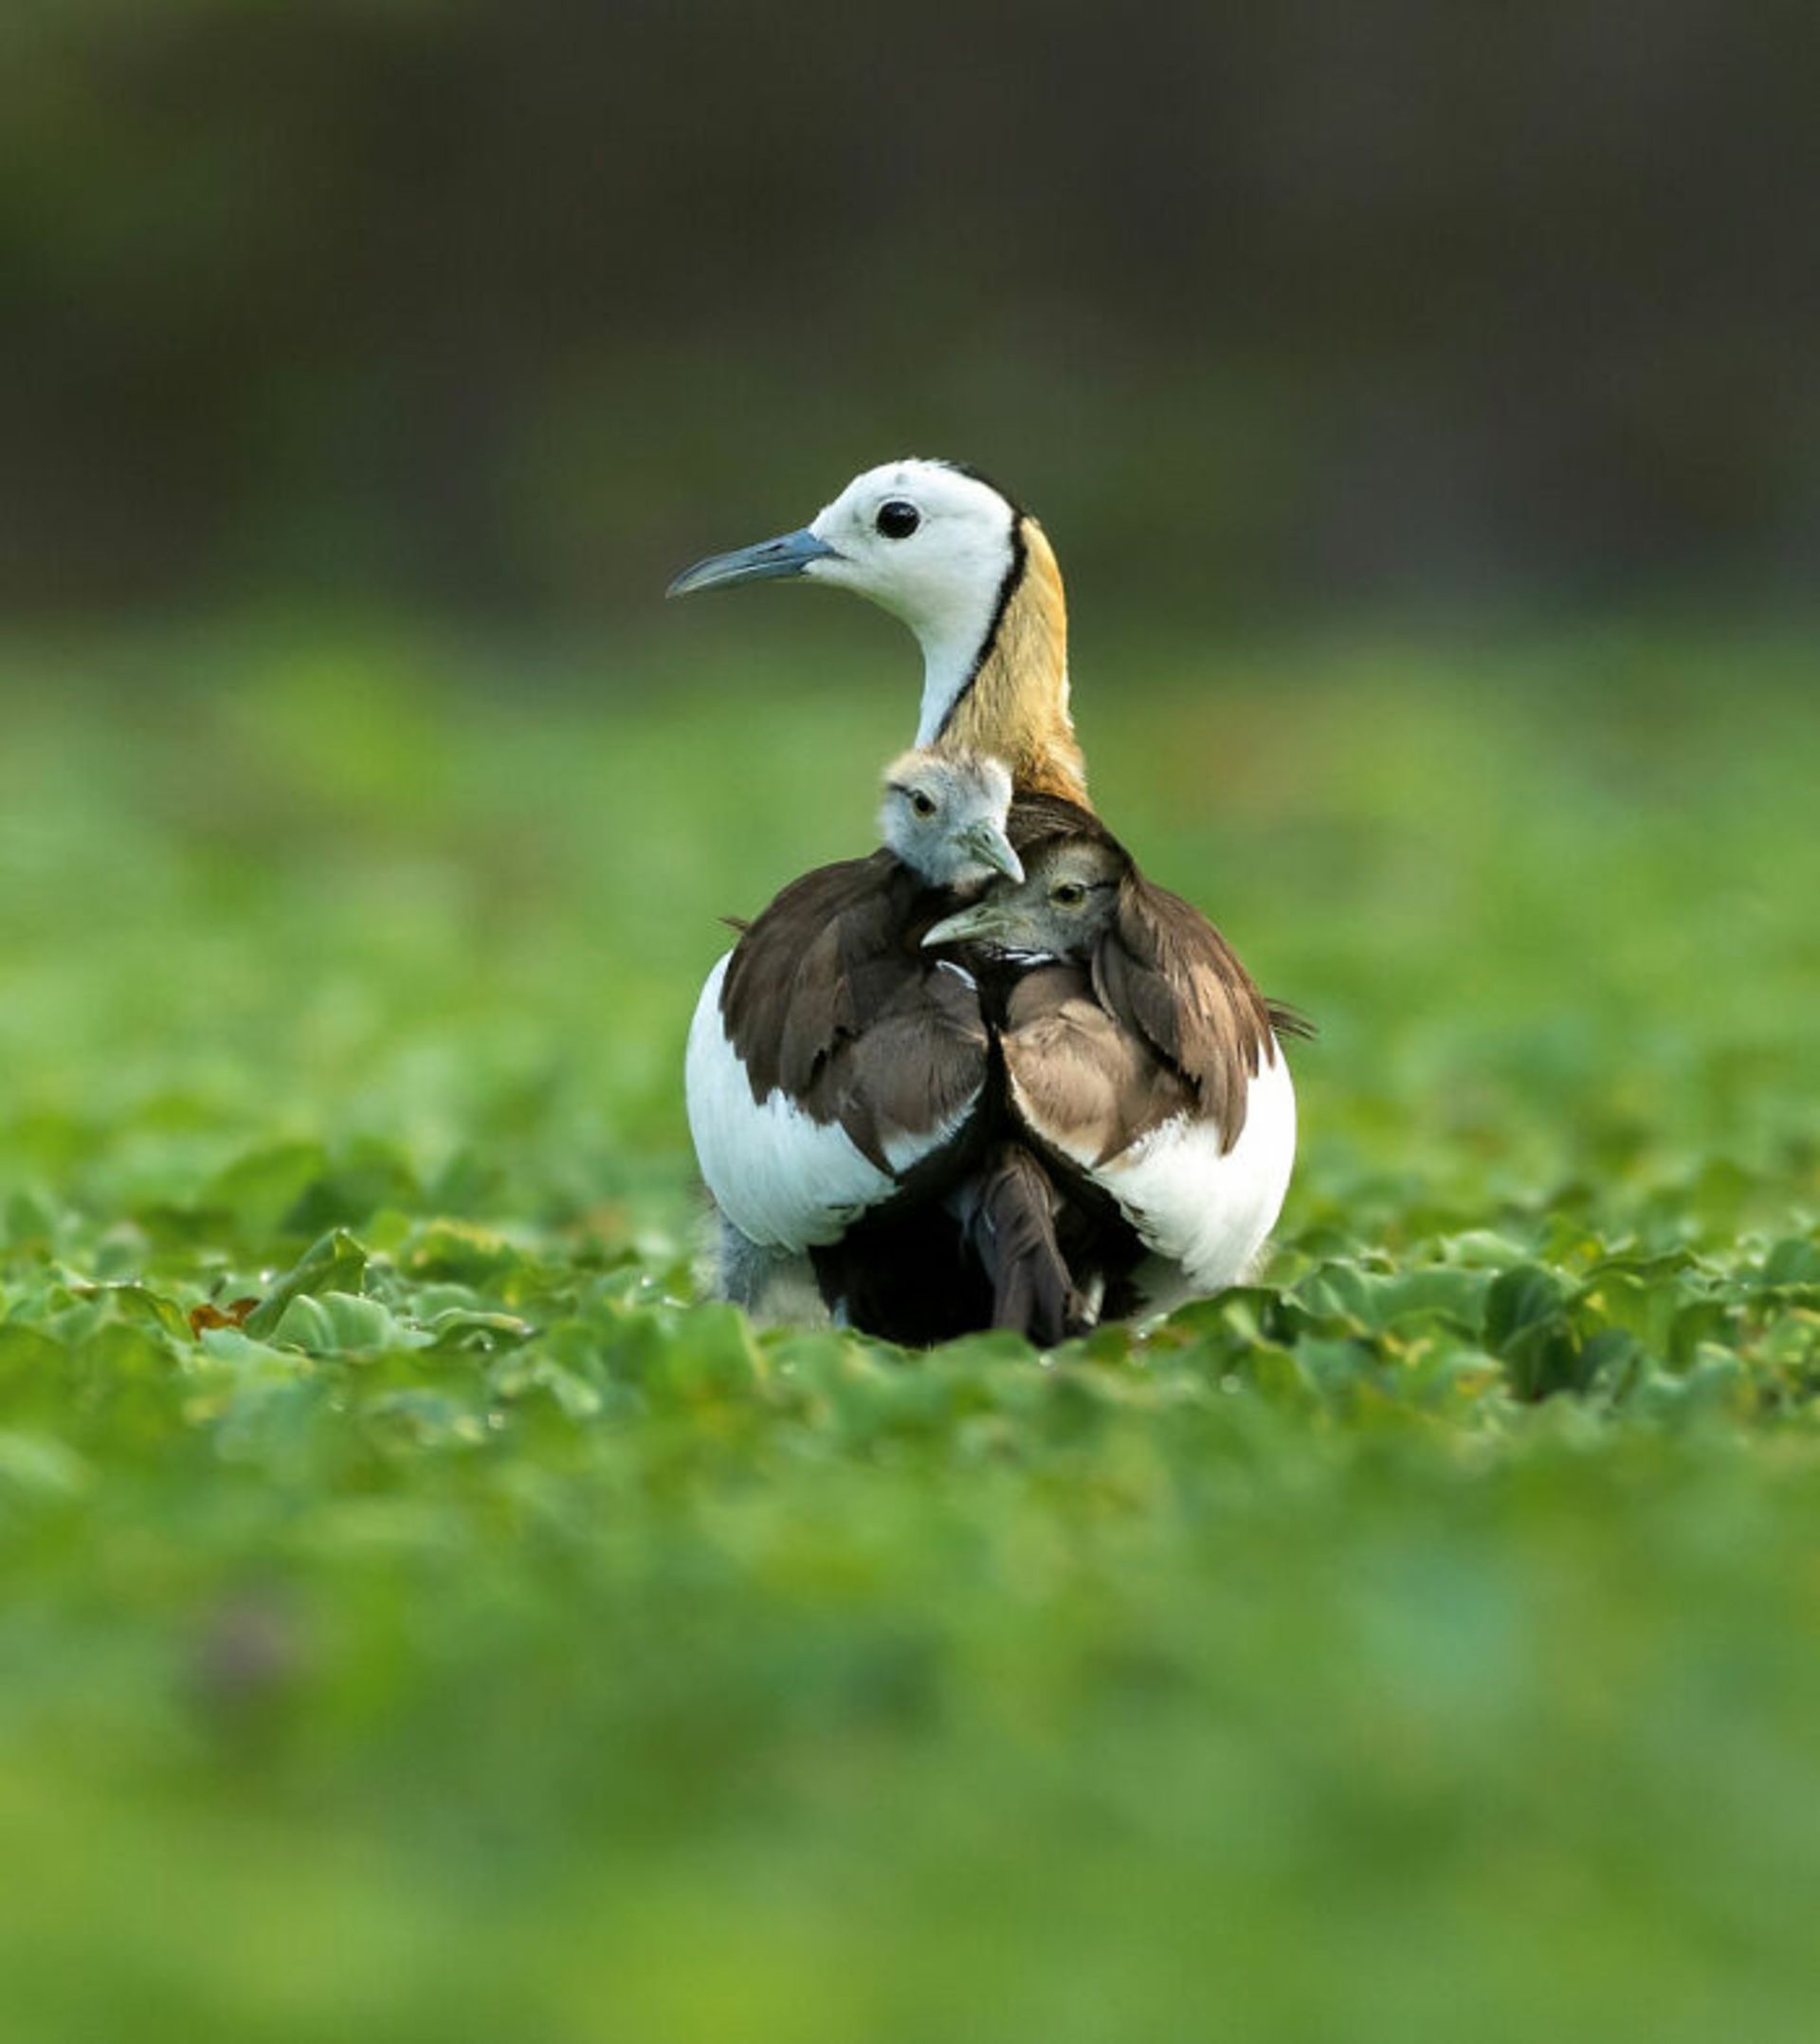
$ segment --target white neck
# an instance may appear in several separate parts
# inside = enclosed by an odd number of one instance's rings
[[[992,617],[990,607],[984,616],[954,617],[919,629],[918,634],[924,657],[925,668],[916,744],[927,748],[937,740],[954,706],[972,677],[982,655]]]

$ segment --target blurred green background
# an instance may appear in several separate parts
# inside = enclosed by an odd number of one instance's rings
[[[1820,154],[1812,10],[1671,1],[1640,9],[962,9],[943,0],[879,24],[839,10],[24,0],[0,32],[0,2035],[23,2038],[1086,2040],[1811,2037],[1820,1692],[1820,853],[1811,552],[1820,520],[1819,286],[1799,226]],[[680,1103],[682,1035],[727,914],[869,839],[875,772],[910,733],[916,657],[888,620],[798,591],[661,607],[684,560],[801,521],[861,465],[910,448],[979,461],[1046,518],[1073,595],[1076,700],[1098,799],[1153,872],[1212,912],[1265,984],[1322,1025],[1297,1061],[1303,1155],[1267,1284],[1046,1358],[990,1337],[916,1360],[833,1334],[765,1333],[690,1297],[700,1215]]]

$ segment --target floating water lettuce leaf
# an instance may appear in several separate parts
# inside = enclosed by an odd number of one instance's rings
[[[277,1326],[293,1299],[302,1295],[357,1288],[371,1260],[366,1248],[344,1231],[335,1229],[317,1241],[289,1271],[280,1278],[244,1323],[249,1335],[263,1338]]]

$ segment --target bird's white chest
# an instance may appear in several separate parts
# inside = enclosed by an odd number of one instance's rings
[[[1278,1045],[1274,1056],[1249,1082],[1245,1126],[1230,1150],[1222,1150],[1219,1129],[1210,1122],[1179,1114],[1102,1164],[1060,1131],[1048,1132],[1029,1114],[1029,1103],[1013,1082],[1013,1104],[1036,1135],[1071,1157],[1092,1181],[1114,1197],[1146,1246],[1180,1277],[1169,1289],[1178,1297],[1213,1293],[1247,1277],[1280,1214],[1293,1168],[1297,1136],[1296,1098],[1285,1057]]]

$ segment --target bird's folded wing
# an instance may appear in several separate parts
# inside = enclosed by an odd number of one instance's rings
[[[1096,995],[1101,961],[1091,976],[1070,966],[1050,966],[1025,975],[1008,1003],[1004,1053],[1013,1106],[1028,1133],[1078,1164],[1095,1186],[1114,1198],[1142,1240],[1175,1274],[1165,1288],[1178,1295],[1218,1289],[1243,1277],[1274,1225],[1288,1179],[1295,1148],[1295,1102],[1287,1067],[1280,1052],[1264,1055],[1254,1072],[1231,1071],[1240,1104],[1225,1122],[1210,1115],[1187,1071]],[[1166,974],[1133,974],[1141,993],[1154,1003],[1163,1003],[1170,982]],[[1183,1027],[1168,1013],[1153,1024],[1180,1037]]]
[[[890,918],[899,907],[895,860],[881,853],[815,868],[783,889],[742,935],[728,962],[720,1000],[727,1034],[745,1069],[755,1103],[780,1087],[793,1096],[804,1093],[838,1040],[856,1027],[853,958],[881,948]]]
[[[979,1099],[987,1079],[990,1041],[973,982],[950,969],[925,961],[901,981],[891,999],[854,1038],[838,1049],[828,1066],[828,1087],[841,1125],[864,1156],[901,1175],[923,1160],[956,1134]]]
[[[919,893],[914,880],[885,852],[817,869],[786,887],[745,933],[705,987],[689,1044],[688,1100],[692,1133],[708,1187],[735,1225],[755,1241],[798,1248],[831,1241],[860,1213],[892,1195],[901,1174],[924,1160],[955,1133],[984,1087],[989,1047],[974,985],[917,948],[912,914]]]
[[[1250,1082],[1277,1054],[1265,1004],[1236,956],[1210,922],[1184,900],[1133,873],[1121,885],[1117,916],[1095,950],[1092,976],[1095,995],[1107,1013],[1143,1038],[1160,1059],[1191,1086],[1198,1113],[1217,1126],[1223,1147],[1230,1149],[1243,1129]]]
[[[1003,1051],[1013,1101],[1021,1119],[1041,1140],[1089,1170],[1119,1155],[1145,1134],[1192,1107],[1194,1098],[1186,1079],[1158,1056],[1149,1041],[1097,1002],[1085,972],[1072,966],[1049,966],[1024,975],[1009,1000]]]

